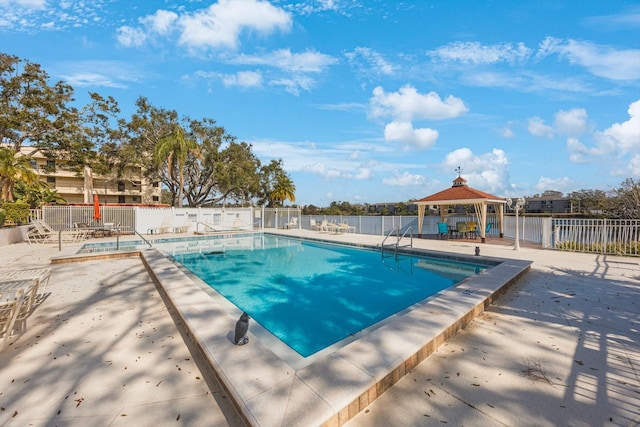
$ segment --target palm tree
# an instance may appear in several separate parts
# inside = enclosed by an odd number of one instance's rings
[[[154,157],[156,164],[161,165],[166,159],[169,178],[172,182],[176,183],[176,168],[178,173],[177,203],[177,207],[182,207],[184,182],[184,170],[187,157],[190,152],[195,150],[198,146],[195,141],[186,137],[184,129],[180,126],[176,124],[172,132],[160,140],[158,144],[155,146]]]
[[[284,174],[280,174],[278,177],[270,194],[270,198],[274,201],[282,203],[288,198],[291,202],[295,202],[295,186],[293,182],[288,175]]]
[[[26,156],[16,155],[17,153],[8,148],[0,147],[0,201],[13,202],[13,190],[16,182],[21,181],[27,184],[33,184],[38,181],[38,177],[36,173],[33,169],[30,162],[30,158]]]

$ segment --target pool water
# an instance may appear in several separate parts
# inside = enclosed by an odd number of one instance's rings
[[[428,258],[411,255],[382,254],[378,251],[267,235],[247,247],[242,245],[194,252],[173,251],[172,258],[183,265],[209,285],[303,357],[307,357],[457,283],[470,275],[478,274],[488,266],[480,264],[462,263],[436,258]]]

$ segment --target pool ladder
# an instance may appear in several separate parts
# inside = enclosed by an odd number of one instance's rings
[[[404,245],[407,246],[413,247],[413,238],[412,227],[408,227],[404,232],[405,233],[400,234],[400,226],[394,226],[383,240],[381,244],[381,253],[384,258],[384,253],[385,243],[388,238],[395,232],[397,238],[395,244],[391,244],[388,246],[393,246],[395,253],[397,257],[398,249],[400,246],[400,242],[409,232],[410,241],[409,245]]]

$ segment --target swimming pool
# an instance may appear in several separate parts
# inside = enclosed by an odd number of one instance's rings
[[[201,240],[160,244],[158,248],[169,255],[243,311],[247,312],[253,320],[269,331],[302,356],[307,357],[335,343],[351,336],[410,306],[454,285],[467,277],[480,273],[487,265],[420,256],[414,254],[382,255],[379,251],[270,235],[257,235],[230,238],[214,241]]]

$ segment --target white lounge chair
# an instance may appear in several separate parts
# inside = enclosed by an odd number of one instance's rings
[[[79,229],[56,231],[48,224],[42,220],[33,220],[31,224],[33,228],[27,232],[27,238],[29,243],[57,243],[60,238],[64,242],[75,242],[83,240],[87,237],[88,231],[86,230]]]
[[[176,233],[185,233],[189,231],[191,227],[191,222],[188,216],[186,214],[183,222],[182,225],[173,227],[173,232]]]
[[[151,230],[152,232],[151,234],[155,233],[156,234],[163,234],[168,233],[172,226],[172,221],[171,216],[165,216],[162,221],[161,225]]]
[[[298,218],[296,217],[292,217],[288,223],[284,224],[283,228],[287,229],[294,228],[298,228]]]

